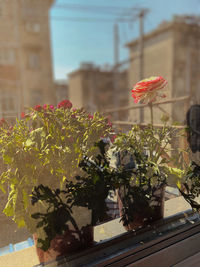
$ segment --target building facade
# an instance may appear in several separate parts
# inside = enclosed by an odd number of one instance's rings
[[[0,0],[0,118],[3,117],[15,121],[16,117],[20,117],[21,112],[27,107],[31,107],[37,104],[51,103],[55,103],[54,88],[52,73],[51,51],[50,46],[49,23],[49,10],[54,1],[52,0]],[[0,247],[6,246],[10,243],[14,243],[22,241],[32,235],[25,229],[18,229],[16,224],[12,220],[2,213],[6,203],[6,196],[0,191],[0,218],[1,228],[0,232],[1,238],[0,243]]]
[[[68,84],[67,80],[56,80],[54,83],[54,87],[56,98],[56,104],[57,104],[62,101],[62,100],[67,99],[69,98],[68,93]]]
[[[174,21],[162,23],[158,28],[144,36],[143,49],[143,61],[140,60],[140,44],[138,39],[128,44],[131,60],[128,77],[130,89],[136,82],[140,81],[140,75],[139,70],[142,63],[143,73],[143,78],[147,78],[153,76],[163,76],[168,81],[168,85],[164,91],[167,96],[167,100],[179,97],[189,96],[191,97],[189,101],[176,102],[172,104],[164,104],[153,108],[154,112],[154,123],[160,123],[161,114],[167,114],[170,118],[171,122],[185,123],[186,113],[190,105],[196,103],[200,103],[200,52],[199,48],[200,40],[200,27],[199,18],[184,16],[186,17],[175,16],[173,20]],[[135,110],[130,110],[129,115],[129,121],[150,123],[150,112],[148,106],[142,110],[143,118],[141,122],[141,113],[140,109]],[[129,104],[133,106],[133,99],[129,98]]]
[[[49,25],[49,10],[54,1],[52,0],[1,0],[0,3],[0,117],[16,117],[27,107],[33,106],[37,104],[51,103],[55,103],[54,89],[52,71]]]
[[[74,107],[83,107],[88,111],[92,113],[96,111],[103,112],[112,108],[123,106],[126,106],[128,103],[127,75],[127,71],[122,71],[115,74],[112,69],[101,69],[92,64],[83,63],[79,69],[73,72],[69,76],[69,98],[72,103]],[[119,112],[117,118],[118,119],[125,119],[126,115],[126,112]],[[117,87],[115,86],[117,82]]]

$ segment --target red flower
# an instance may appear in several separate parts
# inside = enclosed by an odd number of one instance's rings
[[[135,103],[142,101],[142,103],[147,103],[155,101],[157,96],[163,97],[167,97],[163,94],[160,94],[158,91],[162,89],[167,85],[167,81],[161,76],[155,77],[154,76],[147,79],[142,80],[135,84],[134,88],[132,90],[132,96],[135,100]]]
[[[25,118],[26,114],[25,116],[25,112],[21,112],[21,117],[22,119]]]
[[[42,111],[42,109],[41,105],[36,105],[34,108],[34,110],[38,111]]]
[[[52,105],[50,105],[44,104],[43,107],[44,110],[48,110],[53,111],[54,110],[54,106]]]
[[[118,135],[113,135],[110,137],[112,144],[114,142],[117,136]]]
[[[3,117],[0,121],[0,126],[1,126],[6,123],[6,121]]]
[[[93,119],[93,115],[89,114],[88,117],[89,119]]]
[[[108,117],[107,118],[107,125],[108,127],[112,127],[112,124],[110,120],[110,116]]]
[[[72,103],[68,100],[64,100],[60,102],[57,107],[60,108],[65,108],[63,109],[71,108],[72,107]]]

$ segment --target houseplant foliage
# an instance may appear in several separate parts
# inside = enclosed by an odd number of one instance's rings
[[[9,187],[9,194],[7,203],[4,212],[7,216],[12,216],[13,220],[21,227],[26,226],[33,234],[36,230],[36,221],[30,216],[35,212],[44,208],[39,202],[38,205],[31,205],[30,196],[34,187],[42,184],[51,188],[57,188],[62,189],[64,181],[68,180],[72,180],[74,176],[81,174],[81,170],[79,164],[85,154],[91,157],[97,153],[97,149],[94,145],[102,136],[106,136],[111,133],[111,126],[107,119],[96,113],[92,116],[82,109],[72,109],[72,105],[68,100],[64,100],[56,107],[48,105],[43,106],[38,105],[34,108],[29,110],[26,114],[22,113],[22,120],[17,121],[13,128],[5,121],[1,122],[0,141],[0,152],[2,153],[4,164],[8,166],[7,170],[1,174],[0,185],[2,191],[5,192],[8,185]]]
[[[196,162],[192,161],[190,165],[188,167],[186,173],[185,173],[183,182],[181,187],[179,187],[179,190],[187,202],[191,205],[192,209],[199,212],[200,211],[200,207],[199,198],[198,200],[200,193],[200,166]]]
[[[148,103],[150,108],[151,118],[151,124],[145,127],[139,126],[133,126],[132,130],[125,134],[121,133],[115,140],[113,149],[117,152],[120,159],[120,163],[119,166],[132,169],[132,177],[125,177],[120,182],[121,186],[118,192],[118,198],[121,216],[124,226],[128,229],[132,229],[163,217],[164,205],[164,196],[165,186],[171,181],[172,184],[180,183],[180,179],[182,175],[181,166],[183,162],[183,155],[177,150],[173,154],[173,142],[181,133],[176,128],[168,126],[164,123],[163,127],[157,128],[153,126],[153,109],[152,102],[156,101],[156,97],[165,97],[165,95],[159,92],[168,84],[163,77],[160,76],[156,77],[150,77],[139,82],[132,88],[132,96],[136,103],[140,102],[144,104]],[[130,161],[127,165],[127,157],[129,161],[131,156],[133,165],[131,166]]]
[[[173,154],[173,148],[170,146],[179,133],[176,128],[164,125],[162,128],[134,126],[127,134],[120,133],[115,140],[113,147],[114,151],[118,152],[121,168],[132,169],[132,175],[125,177],[121,180],[119,182],[121,186],[119,192],[120,197],[121,213],[123,223],[128,229],[136,227],[154,220],[162,218],[163,214],[164,189],[167,184],[179,185],[183,172],[181,168],[183,162],[181,150],[178,157],[168,156]],[[133,159],[134,165],[130,166],[130,155]]]
[[[118,185],[120,180],[121,180],[125,177],[131,176],[132,171],[124,169],[120,171],[111,167],[107,151],[110,145],[101,140],[96,145],[100,152],[93,158],[85,156],[80,163],[79,166],[83,171],[82,175],[77,175],[73,181],[65,180],[65,190],[56,189],[52,191],[49,187],[44,187],[42,184],[34,188],[32,199],[33,206],[38,201],[44,201],[49,204],[46,212],[33,214],[32,217],[39,220],[37,224],[37,228],[44,227],[46,234],[46,239],[40,239],[41,247],[44,250],[49,249],[51,241],[55,238],[55,236],[64,233],[67,229],[69,232],[68,223],[70,222],[74,225],[74,229],[78,235],[75,238],[79,239],[81,248],[85,243],[86,234],[84,236],[84,229],[79,229],[76,223],[76,218],[73,217],[73,207],[83,207],[91,210],[92,218],[90,226],[94,226],[101,222],[103,222],[110,218],[107,214],[108,209],[106,203],[106,199]],[[54,219],[60,217],[59,223]],[[66,241],[69,245],[71,243]],[[71,232],[73,236],[73,231],[71,231]]]

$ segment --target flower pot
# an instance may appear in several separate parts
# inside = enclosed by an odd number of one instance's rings
[[[152,195],[148,202],[144,202],[140,201],[141,202],[134,201],[134,196],[132,201],[133,205],[130,207],[129,205],[129,211],[131,214],[132,220],[127,222],[128,217],[125,213],[124,202],[124,189],[123,191],[121,187],[117,192],[117,196],[120,216],[124,226],[127,231],[137,229],[137,228],[145,226],[155,221],[162,219],[164,215],[164,210],[165,190],[165,185],[162,185],[153,190]],[[143,197],[141,194],[141,199],[143,199]]]
[[[71,254],[85,248],[93,246],[94,236],[93,226],[86,226],[81,229],[81,235],[82,239],[81,242],[76,231],[68,230],[62,235],[57,235],[51,242],[50,247],[47,251],[43,251],[41,248],[37,247],[38,244],[37,239],[38,241],[37,234],[35,234],[33,236],[36,248],[36,252],[38,256],[40,263],[47,262],[55,259],[61,256],[63,256]]]

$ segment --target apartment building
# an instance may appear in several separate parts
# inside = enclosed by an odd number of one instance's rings
[[[69,74],[69,98],[72,103],[74,107],[84,107],[88,111],[92,113],[96,111],[103,112],[112,108],[122,106],[126,106],[128,103],[127,75],[127,71],[121,71],[116,74],[111,68],[106,67],[102,68],[98,67],[91,63],[83,63],[78,70],[77,70]],[[122,112],[122,111],[117,114],[117,119],[126,119],[127,112]]]
[[[200,52],[199,48],[200,42],[200,21],[198,17],[184,16],[175,16],[172,21],[163,23],[154,30],[144,36],[143,49],[143,78],[147,78],[151,76],[163,76],[168,81],[168,85],[165,90],[167,97],[166,99],[174,99],[178,97],[191,96],[190,101],[176,102],[172,104],[164,104],[154,108],[154,122],[159,124],[162,113],[169,115],[171,121],[175,121],[182,124],[185,123],[187,110],[191,104],[200,104]],[[140,78],[139,72],[141,63],[140,56],[140,42],[138,38],[129,43],[127,46],[130,52],[131,63],[129,69],[128,77],[130,89]],[[129,120],[137,122],[141,122],[141,109],[134,110],[129,111]],[[150,123],[150,112],[148,107],[142,109],[143,114],[143,118],[142,122]],[[133,99],[129,97],[129,104],[133,106]]]
[[[49,20],[49,10],[54,1],[52,0],[1,0],[0,3],[0,117],[10,117],[14,118],[19,115],[24,108],[36,105],[36,104],[53,103],[55,102],[54,88],[52,74],[51,48],[50,43]]]
[[[56,98],[56,104],[57,104],[61,101],[65,99],[68,99],[68,82],[69,81],[61,79],[63,80],[56,80],[54,83],[54,87]]]
[[[55,103],[54,86],[52,75],[52,67],[49,28],[49,10],[54,1],[52,0],[0,0],[0,117],[15,121],[16,116],[20,117],[21,112],[27,107],[31,107],[37,104],[51,103]],[[6,198],[4,194],[0,191],[0,218],[1,228],[0,232],[1,238],[0,243],[0,247],[27,239],[31,235],[24,229],[18,229],[16,224],[12,220],[1,212],[5,206]]]

